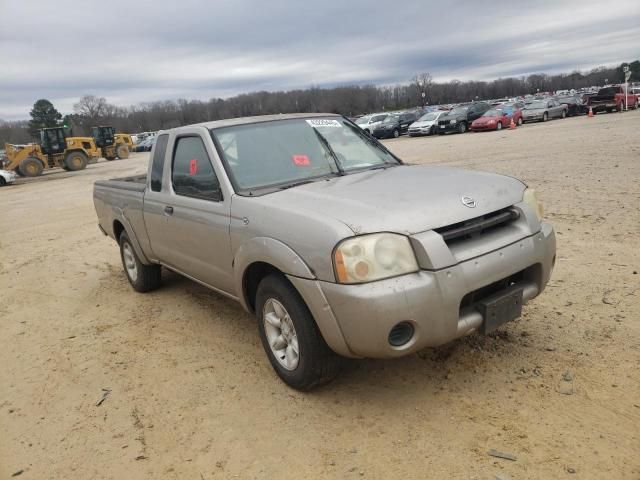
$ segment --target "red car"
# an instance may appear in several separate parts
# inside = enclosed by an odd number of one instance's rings
[[[500,105],[489,110],[480,117],[472,122],[470,129],[474,131],[500,130],[509,127],[512,119],[517,126],[522,125],[522,114],[520,109],[513,106],[504,105]]]

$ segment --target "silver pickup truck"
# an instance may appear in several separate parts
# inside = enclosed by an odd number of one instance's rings
[[[542,207],[533,189],[508,176],[434,166],[407,165],[353,123],[338,115],[297,114],[234,119],[181,127],[159,133],[149,161],[148,175],[95,182],[94,201],[101,231],[118,241],[125,273],[134,289],[144,293],[160,286],[162,265],[239,302],[249,312],[255,314],[262,343],[274,370],[290,387],[308,389],[335,376],[343,357],[399,357],[426,347],[437,346],[473,332],[487,333],[520,315],[523,304],[540,294],[548,281],[555,262],[555,234],[551,225],[542,221]]]

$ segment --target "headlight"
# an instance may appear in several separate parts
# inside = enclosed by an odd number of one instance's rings
[[[334,265],[337,282],[349,284],[368,282],[419,271],[416,259],[408,238],[402,235],[387,233],[380,233],[349,238],[343,241],[336,247],[334,254]]]
[[[449,122],[452,124],[456,124],[457,122],[457,120],[455,119],[453,119]]]
[[[537,192],[532,188],[527,188],[524,193],[523,198],[523,202],[527,204],[534,210],[539,221],[541,220],[544,214],[544,210],[542,201],[538,197]]]

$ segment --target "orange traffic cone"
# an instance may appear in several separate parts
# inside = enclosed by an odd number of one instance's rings
[[[515,130],[517,128],[515,123],[513,119],[513,117],[512,117],[510,122],[509,129],[511,130]]]
[[[594,114],[591,105],[589,108],[588,117],[590,118],[594,117]]]

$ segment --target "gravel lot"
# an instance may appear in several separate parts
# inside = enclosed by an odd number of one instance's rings
[[[91,194],[94,180],[146,172],[147,154],[134,154],[129,160],[97,163],[78,173],[54,172],[0,190],[0,288],[4,294],[0,306],[0,479],[21,471],[20,479],[112,479],[315,478],[640,479],[640,313],[640,111],[527,125],[514,131],[391,140],[385,143],[406,161],[445,164],[518,176],[539,190],[558,235],[558,263],[546,292],[526,307],[522,318],[489,337],[474,336],[396,361],[353,361],[338,380],[307,395],[292,391],[276,378],[260,345],[254,320],[233,302],[169,272],[163,288],[147,296],[134,293],[123,276],[117,245],[98,232]],[[490,448],[515,455],[515,461],[489,456]]]

